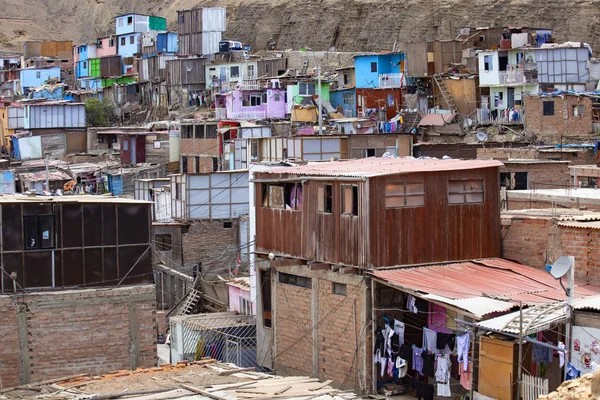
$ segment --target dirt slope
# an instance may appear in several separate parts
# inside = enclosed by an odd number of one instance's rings
[[[115,15],[126,12],[151,13],[167,17],[171,28],[176,28],[176,10],[204,6],[227,6],[228,18],[227,38],[240,40],[251,45],[257,50],[264,49],[269,43],[276,43],[279,49],[307,46],[323,51],[333,45],[339,50],[372,50],[391,49],[395,42],[442,38],[457,34],[457,29],[462,26],[525,26],[552,27],[560,40],[585,41],[592,45],[596,54],[600,49],[600,0],[400,0],[311,0],[303,1],[281,0],[2,0],[2,11],[0,15],[0,49],[20,49],[23,41],[31,39],[72,39],[78,43],[112,32]]]

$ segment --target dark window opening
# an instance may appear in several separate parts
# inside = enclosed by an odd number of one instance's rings
[[[345,73],[343,76],[343,81],[344,85],[348,85],[350,83],[350,79],[349,74]]]
[[[272,328],[272,315],[271,292],[271,281],[270,272],[266,271],[260,270],[260,282],[261,280],[260,292],[262,304],[263,318],[263,326],[266,328]]]
[[[302,208],[302,183],[286,183],[284,184],[262,184],[263,207],[277,209],[294,210],[298,210]]]
[[[155,241],[155,247],[157,251],[172,251],[172,235],[170,234],[157,234],[156,233],[154,243]]]
[[[311,278],[288,274],[279,272],[278,275],[280,284],[281,283],[301,287],[307,288],[311,288],[312,286]]]
[[[491,55],[485,55],[484,58],[484,70],[487,71],[493,70],[493,59]]]
[[[188,157],[186,156],[182,156],[182,163],[181,167],[182,173],[187,173],[188,171]]]
[[[219,161],[217,157],[212,157],[212,171],[214,172],[219,170]]]
[[[190,139],[194,137],[193,132],[194,125],[182,125],[180,130],[181,132],[181,138],[184,139]]]
[[[543,104],[543,116],[554,116],[555,114],[555,107],[554,101],[544,101]]]
[[[347,291],[347,287],[346,284],[344,284],[332,282],[332,294],[346,296]]]
[[[205,125],[206,134],[205,135],[206,138],[210,138],[214,139],[217,138],[217,125]]]
[[[54,248],[54,215],[43,215],[41,216],[24,216],[23,221],[25,237],[25,249],[29,250],[38,249],[45,249]]]
[[[526,172],[516,172],[514,175],[514,189],[517,190],[527,190],[528,188],[528,173]]]
[[[135,38],[132,34],[132,36],[130,36],[130,44],[134,44],[135,40]]]
[[[376,73],[377,71],[377,62],[371,62],[371,72]]]
[[[121,46],[125,46],[125,37],[121,37],[120,42]]]
[[[505,188],[510,189],[512,188],[511,181],[511,173],[500,173],[500,183],[501,187],[507,187]]]
[[[284,186],[284,201],[286,210],[300,210],[302,207],[302,188],[303,188],[301,183],[285,183]]]
[[[232,222],[224,222],[223,224],[223,228],[225,229],[229,229],[233,227],[233,226]]]
[[[375,157],[376,155],[376,150],[374,149],[366,149],[366,157]]]
[[[358,186],[342,186],[342,214],[349,215],[358,216]]]
[[[332,203],[333,205],[332,197],[332,185],[320,185],[317,190],[318,198],[317,211],[323,213],[332,213]]]
[[[127,25],[132,25],[133,23],[133,18],[134,17],[130,16],[128,17],[127,18]]]
[[[499,65],[499,70],[501,71],[505,71],[507,70],[508,60],[508,56],[500,56],[498,57]]]
[[[176,183],[175,186],[175,190],[176,200],[181,200],[182,196],[181,189],[181,185],[180,183]]]

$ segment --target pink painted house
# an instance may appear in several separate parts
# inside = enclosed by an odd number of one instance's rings
[[[116,38],[111,36],[111,37],[98,38],[97,43],[97,58],[115,55],[117,54]]]
[[[221,95],[217,95],[216,106],[216,114],[218,119],[239,119],[243,120],[264,119],[283,119],[286,115],[286,106],[285,91],[277,88],[266,88],[249,90],[243,89],[236,89]]]
[[[229,311],[247,315],[255,315],[255,305],[250,296],[250,277],[241,277],[239,278],[234,278],[227,282],[229,298]]]

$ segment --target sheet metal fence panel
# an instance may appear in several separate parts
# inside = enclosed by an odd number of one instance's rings
[[[256,320],[255,316],[239,315],[231,316],[216,316],[212,318],[205,317],[200,319],[189,318],[182,322],[182,328],[178,333],[182,335],[180,342],[183,346],[179,355],[184,360],[197,361],[204,357],[210,357],[220,361],[231,363],[243,368],[257,367],[256,354]],[[172,332],[177,330],[171,329]]]
[[[24,107],[8,107],[8,129],[20,129],[24,128]]]

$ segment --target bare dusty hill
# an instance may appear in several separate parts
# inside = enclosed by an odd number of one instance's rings
[[[372,0],[308,0],[304,1],[286,0],[1,0],[2,10],[0,14],[0,49],[20,49],[24,40],[37,39],[71,39],[78,43],[93,40],[97,37],[112,32],[114,23],[113,16],[127,12],[150,13],[167,17],[171,28],[176,28],[176,11],[201,6],[219,6],[227,8],[228,18],[227,38],[240,40],[251,45],[257,50],[265,49],[271,43],[282,49],[306,46],[321,50],[334,46],[339,50],[374,50],[391,49],[394,43],[424,39],[446,38],[457,34],[457,29],[462,26],[521,26],[553,28],[559,40],[584,41],[592,45],[596,54],[600,49],[600,0]]]

